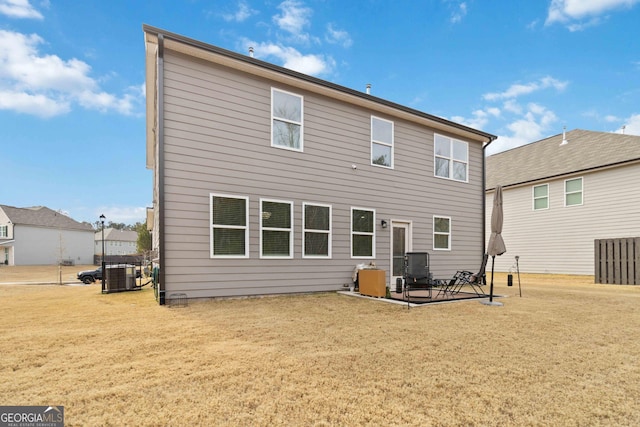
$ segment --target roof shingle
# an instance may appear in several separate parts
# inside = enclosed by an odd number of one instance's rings
[[[92,225],[85,223],[81,223],[63,214],[42,206],[22,208],[4,205],[0,205],[0,209],[2,209],[13,224],[26,225],[72,230],[93,231]]]
[[[561,144],[564,136],[560,134],[545,139],[487,157],[486,162],[486,189],[492,189],[499,185],[506,186],[520,184],[623,163],[640,160],[640,136],[582,130],[576,129],[566,133],[567,144]]]

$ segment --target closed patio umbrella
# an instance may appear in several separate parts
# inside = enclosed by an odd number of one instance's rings
[[[489,304],[494,305],[493,300],[494,270],[495,256],[500,256],[506,252],[506,247],[502,237],[503,219],[502,194],[502,188],[499,184],[495,190],[491,220],[491,235],[488,244],[487,252],[492,258],[492,266],[490,290],[490,297]]]

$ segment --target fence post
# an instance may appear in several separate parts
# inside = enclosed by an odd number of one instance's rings
[[[637,237],[633,239],[634,241],[634,263],[633,261],[634,269],[634,285],[640,285],[640,237]]]
[[[629,284],[628,275],[629,260],[628,255],[628,239],[622,238],[620,241],[621,250],[620,253],[620,259],[621,271],[620,284]]]
[[[600,249],[599,240],[595,238],[594,243],[594,282],[597,283],[601,283],[600,278],[600,269],[601,271],[600,264]]]

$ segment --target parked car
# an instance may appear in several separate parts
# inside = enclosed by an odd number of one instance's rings
[[[102,280],[102,267],[96,268],[98,269],[78,272],[77,277],[79,280],[86,284],[94,283],[97,280]]]
[[[86,284],[90,284],[102,279],[102,267],[96,268],[98,269],[78,272],[77,276],[78,280],[79,280]],[[132,265],[127,265],[121,264],[123,265],[108,265],[107,268],[114,267],[135,267]],[[136,268],[135,273],[135,278],[141,278],[141,273],[140,269]]]

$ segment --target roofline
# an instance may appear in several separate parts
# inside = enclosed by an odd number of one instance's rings
[[[282,67],[277,65],[209,44],[170,32],[143,23],[143,32],[157,36],[162,35],[165,40],[169,39],[175,41],[200,49],[207,51],[278,73],[283,74],[310,83],[321,86],[352,96],[416,116],[441,125],[454,128],[466,133],[470,133],[486,140],[485,148],[498,137],[497,136],[436,116],[380,98],[308,75]]]
[[[502,189],[513,187],[529,184],[536,182],[549,180],[556,179],[560,177],[581,174],[595,170],[608,169],[613,167],[636,163],[640,162],[640,158],[636,158],[627,160],[594,167],[581,169],[542,177],[523,181],[504,185],[502,185]],[[496,187],[495,186],[490,188],[486,188],[484,192],[494,191]]]

